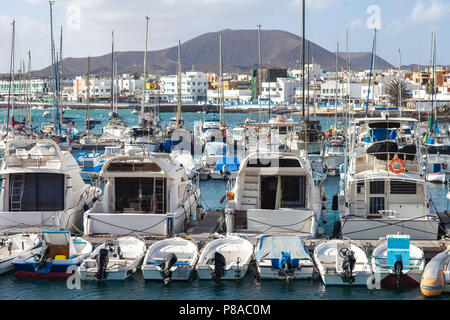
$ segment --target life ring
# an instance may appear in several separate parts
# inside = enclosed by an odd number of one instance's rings
[[[395,174],[398,174],[404,171],[405,169],[405,165],[404,161],[399,158],[393,158],[395,159],[391,160],[389,167],[389,171],[390,171]],[[401,168],[396,170],[393,169],[392,165],[398,161],[399,161],[401,165]]]

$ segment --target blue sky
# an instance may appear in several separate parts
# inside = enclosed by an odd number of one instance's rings
[[[55,37],[59,35],[59,27],[63,25],[63,57],[80,57],[101,55],[111,52],[111,30],[115,30],[117,51],[144,50],[145,16],[150,16],[149,50],[165,49],[177,44],[178,40],[186,41],[203,33],[225,29],[255,29],[257,24],[261,24],[263,29],[280,29],[300,35],[301,31],[301,0],[103,0],[56,0],[54,8],[54,23]],[[398,48],[402,53],[402,64],[412,64],[418,62],[418,33],[420,63],[429,64],[431,32],[435,31],[437,35],[437,64],[450,64],[450,0],[307,0],[306,38],[327,49],[335,52],[336,42],[340,43],[341,51],[345,50],[346,28],[350,29],[350,52],[371,51],[373,32],[366,27],[367,21],[372,15],[367,13],[368,6],[375,5],[379,8],[381,24],[377,37],[377,53],[392,64],[398,65]],[[26,52],[31,49],[32,59],[32,69],[39,69],[50,64],[50,29],[48,0],[3,0],[0,16],[0,72],[7,72],[9,68],[9,57],[11,38],[11,20],[16,18],[16,63],[26,57]]]

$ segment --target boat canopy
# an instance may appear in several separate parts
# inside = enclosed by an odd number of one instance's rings
[[[204,153],[203,151],[204,156],[218,156],[222,155],[224,156],[229,154],[229,150],[227,144],[222,142],[208,142],[205,146]]]
[[[228,170],[229,171],[238,171],[239,169],[239,162],[237,157],[221,157],[223,158],[219,158],[214,169],[219,170],[221,173],[225,165]]]

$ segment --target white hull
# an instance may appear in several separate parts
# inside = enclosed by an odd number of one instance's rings
[[[248,263],[244,265],[237,266],[233,266],[225,271],[224,276],[220,279],[223,280],[238,280],[242,279],[245,275],[247,271],[248,267]],[[214,271],[214,267],[213,265],[211,266],[207,266],[197,267],[197,271],[198,277],[201,280],[212,280],[212,275]]]
[[[101,279],[106,281],[113,280],[125,280],[135,273],[140,265],[143,259],[143,255],[135,260],[132,264],[125,267],[120,267],[116,270],[112,271],[106,270],[106,279]],[[81,280],[97,280],[96,276],[97,268],[88,268],[90,269],[81,270],[79,271]]]
[[[332,274],[328,273],[320,272],[321,278],[325,286],[349,286],[349,284],[343,281],[343,279],[342,275],[338,274]],[[351,286],[367,286],[368,279],[372,276],[372,273],[363,272],[359,272],[355,275],[354,279],[355,279]]]
[[[186,281],[190,278],[193,270],[193,266],[175,266],[171,268],[171,280],[175,280]],[[149,280],[163,280],[162,269],[154,265],[150,266],[146,265],[142,270],[143,275],[144,279]]]
[[[376,240],[385,237],[389,234],[409,234],[412,240],[437,240],[439,221],[437,218],[411,220],[393,219],[377,219],[349,218],[341,218],[342,232],[342,236],[349,239],[368,240]]]

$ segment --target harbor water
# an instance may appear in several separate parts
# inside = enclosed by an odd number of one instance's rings
[[[172,282],[165,286],[162,282],[144,281],[140,271],[125,281],[111,282],[81,281],[81,289],[68,289],[65,280],[47,279],[31,279],[15,277],[13,271],[0,276],[0,299],[24,300],[37,299],[91,300],[104,299],[119,300],[123,299],[188,300],[212,300],[216,299],[245,300],[270,299],[277,300],[335,300],[405,300],[428,299],[421,294],[419,287],[387,290],[370,290],[364,287],[325,287],[321,282],[320,278],[287,282],[281,281],[258,281],[253,270],[256,266],[252,265],[244,279],[240,281],[224,281],[217,283],[210,281],[201,281],[195,278],[185,282]],[[201,203],[204,209],[221,209],[225,205],[219,203],[226,191],[226,182],[213,180],[200,182],[201,194]],[[320,223],[326,235],[331,235],[334,222],[338,217],[337,212],[331,212],[332,197],[338,192],[339,177],[326,177],[325,186],[329,209],[327,224]],[[428,184],[428,188],[438,211],[446,211],[448,204],[446,198],[447,186],[438,184]],[[227,124],[232,127],[250,117],[258,120],[259,114],[230,113],[226,115]],[[75,120],[80,131],[84,131],[85,114],[84,110],[66,110],[64,115]],[[102,124],[96,126],[93,132],[100,133],[102,127],[108,120],[108,110],[92,110],[90,114],[91,118],[102,120]],[[191,130],[195,121],[202,121],[204,113],[183,113],[183,118]],[[136,124],[138,115],[132,114],[130,110],[119,110],[119,115],[124,117],[130,126]],[[49,121],[51,119],[43,119],[43,110],[32,110],[32,114],[35,124]],[[334,117],[317,117],[324,129],[334,124]],[[163,124],[168,124],[169,120],[174,114],[162,112],[161,116]],[[444,294],[434,299],[450,299],[450,295]],[[0,116],[5,119],[6,109],[0,110]],[[269,115],[261,115],[262,119],[267,120]],[[293,119],[298,119],[297,114]]]

